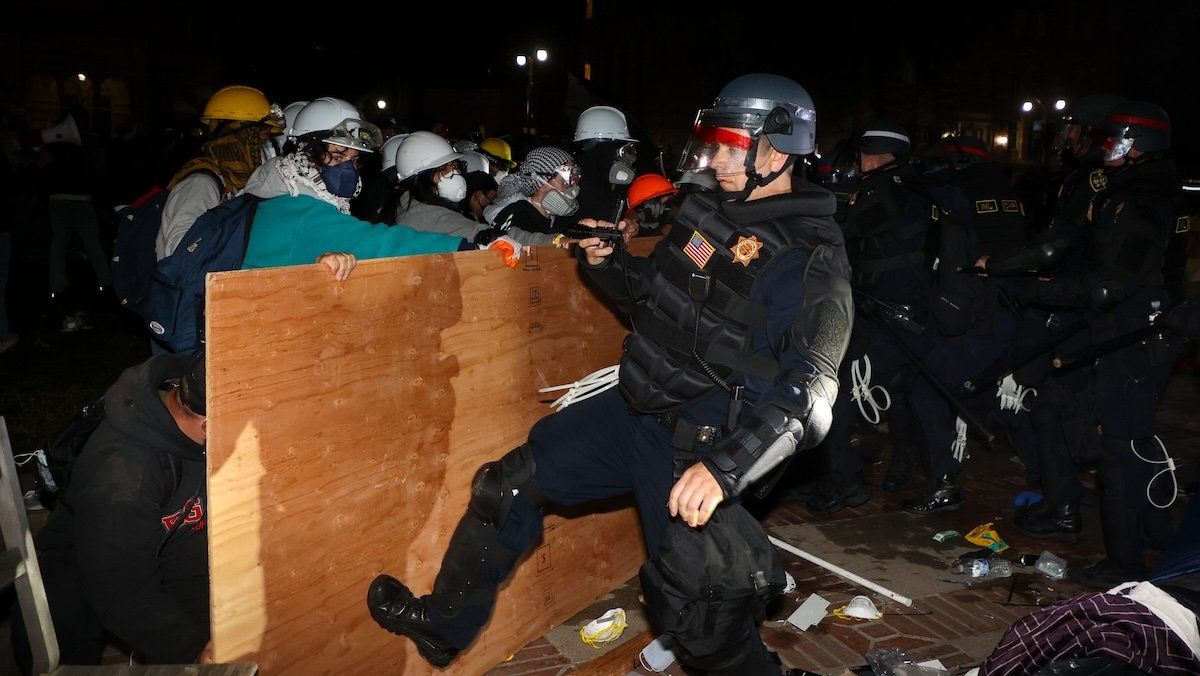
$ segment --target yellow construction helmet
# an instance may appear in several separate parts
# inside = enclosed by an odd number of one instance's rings
[[[260,90],[248,86],[238,85],[222,87],[207,101],[201,117],[201,122],[208,123],[218,120],[231,120],[257,122],[261,121],[282,126],[282,120],[275,120],[278,107],[271,104]]]
[[[510,145],[506,142],[498,138],[488,138],[479,143],[479,149],[512,163],[512,153]]]

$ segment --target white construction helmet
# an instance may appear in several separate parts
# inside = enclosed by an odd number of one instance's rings
[[[577,142],[594,139],[599,140],[609,140],[632,141],[636,140],[630,136],[626,119],[623,113],[615,108],[607,106],[595,106],[583,111],[578,120],[574,140]]]
[[[396,154],[396,162],[397,178],[402,181],[420,172],[440,167],[451,161],[462,159],[464,155],[456,152],[444,138],[432,132],[426,131],[418,131],[408,135],[400,145]]]
[[[282,136],[286,139],[291,138],[295,135],[293,129],[297,116],[302,109],[309,104],[309,101],[300,100],[289,104],[283,109],[283,113],[285,121],[285,127]]]
[[[490,163],[485,155],[477,151],[471,150],[462,153],[464,161],[466,162],[468,172],[480,171],[486,173],[490,173]]]
[[[354,149],[364,152],[374,152],[382,143],[382,134],[376,126],[361,119],[359,111],[347,101],[331,97],[321,97],[304,106],[297,115],[291,130],[292,137],[297,138],[322,132],[328,132],[320,137],[320,141]]]
[[[396,161],[397,151],[401,142],[410,134],[396,134],[388,139],[383,145],[380,150],[381,170],[385,171],[396,166]]]

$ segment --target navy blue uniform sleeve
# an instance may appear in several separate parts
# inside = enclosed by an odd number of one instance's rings
[[[650,259],[630,254],[625,248],[620,248],[599,264],[594,266],[587,263],[583,249],[576,246],[576,256],[584,272],[601,290],[607,296],[627,311],[639,300],[645,296],[645,283],[652,271]],[[665,245],[665,241],[657,246]]]

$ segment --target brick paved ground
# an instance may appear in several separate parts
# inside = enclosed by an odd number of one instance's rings
[[[786,567],[798,584],[761,628],[763,639],[787,665],[825,674],[843,674],[846,669],[865,665],[866,651],[894,646],[921,660],[937,659],[957,674],[985,658],[1012,622],[1044,604],[1082,593],[1083,589],[1067,581],[1055,582],[1027,568],[1010,578],[969,585],[940,584],[946,591],[918,597],[909,609],[858,587],[802,559],[782,553]],[[1086,566],[1103,556],[1095,504],[1083,506],[1087,526],[1082,543],[1073,545],[1024,537],[1011,526],[1011,498],[1025,486],[1023,469],[1004,451],[989,453],[978,450],[966,468],[964,484],[967,497],[965,508],[951,517],[961,533],[978,523],[992,521],[1012,548],[1005,554],[1038,553],[1047,548],[1068,560],[1070,567]],[[1194,441],[1200,422],[1194,414],[1198,400],[1196,381],[1189,373],[1177,376],[1160,408],[1160,434],[1174,456],[1185,458],[1180,475],[1180,486],[1193,484],[1200,448]],[[858,509],[847,509],[829,517],[812,517],[800,504],[783,502],[769,511],[763,524],[776,533],[780,527],[811,525],[819,530],[860,527],[868,533],[872,525],[900,511],[899,498],[878,490],[883,465],[870,465],[868,472],[875,489],[873,499]],[[511,660],[488,673],[507,676],[595,672],[587,667],[591,662],[543,637],[518,652]],[[874,622],[841,621],[831,614],[804,633],[779,620],[786,617],[811,593],[819,594],[837,608],[859,593],[871,596],[885,616]],[[926,561],[930,579],[954,579],[947,567],[952,558],[944,546],[930,540],[927,545],[917,545],[922,557],[908,560]],[[601,673],[651,673],[635,665],[632,657],[649,639],[640,633],[627,645],[614,648],[617,667],[607,658]],[[911,517],[917,529],[940,530],[947,517],[938,514],[938,521],[922,522],[920,517]],[[866,571],[871,548],[869,544],[857,556],[864,564],[857,569]],[[566,626],[572,634],[587,616],[586,612]],[[686,674],[676,663],[666,673],[677,675]],[[1084,483],[1093,483],[1090,473]],[[625,586],[636,587],[636,579]]]

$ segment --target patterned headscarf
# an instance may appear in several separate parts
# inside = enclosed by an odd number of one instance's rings
[[[200,156],[185,163],[172,179],[168,186],[169,190],[189,175],[202,170],[210,171],[221,179],[224,196],[234,195],[244,188],[251,174],[263,162],[263,143],[261,137],[264,126],[258,122],[233,121],[229,123],[228,132],[207,142],[202,146]]]

